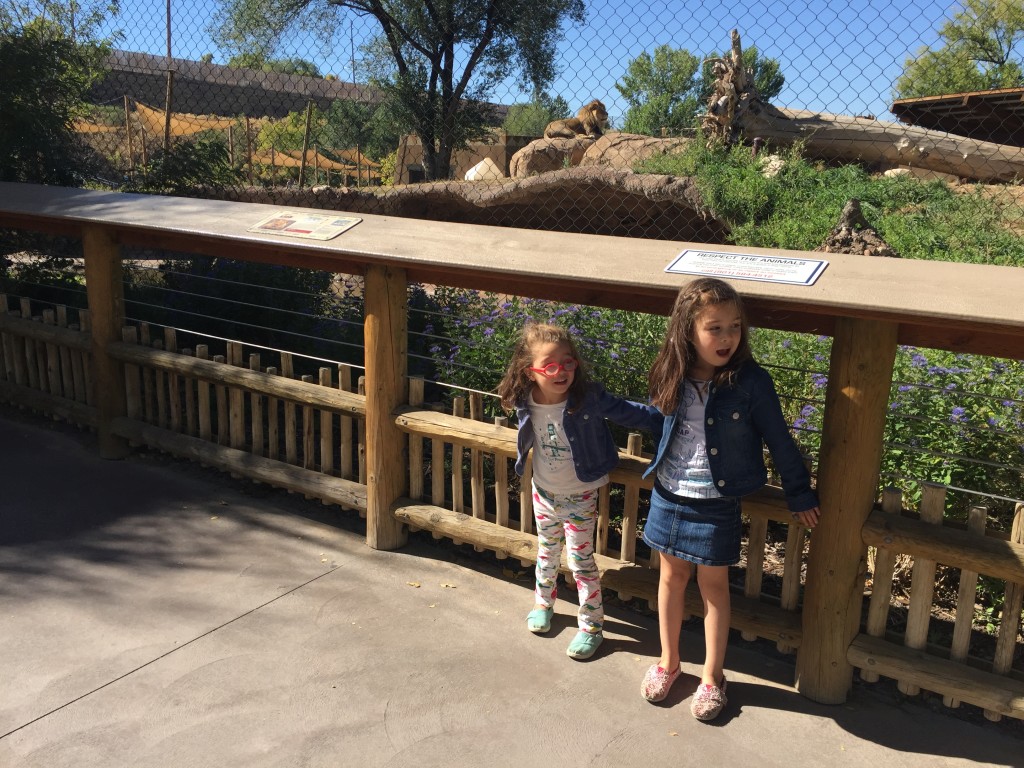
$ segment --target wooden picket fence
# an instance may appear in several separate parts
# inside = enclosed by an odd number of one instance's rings
[[[245,356],[243,343],[227,342],[224,355],[209,355],[209,344],[179,350],[174,329],[154,330],[145,324],[124,327],[121,341],[110,343],[108,353],[125,367],[126,416],[117,418],[112,431],[134,444],[147,446],[366,515],[365,402],[362,378],[352,366],[321,367],[316,375],[295,376],[293,355],[281,352],[271,366],[260,351]],[[1018,507],[1013,529],[1008,538],[985,530],[985,509],[974,509],[966,531],[943,525],[945,488],[927,486],[918,520],[904,512],[898,492],[887,490],[861,534],[873,560],[871,591],[862,633],[855,637],[847,658],[867,682],[892,677],[906,695],[933,690],[951,707],[967,702],[981,707],[992,720],[1005,715],[1024,719],[1024,675],[1012,664],[1021,647],[1019,636],[1024,586],[1024,505]],[[450,412],[424,402],[423,380],[410,380],[408,403],[394,412],[395,423],[408,437],[408,496],[394,504],[393,515],[412,528],[530,565],[537,557],[528,474],[517,481],[510,469],[516,450],[516,432],[503,417],[486,422],[480,393],[454,398]],[[91,395],[89,313],[58,307],[37,310],[28,299],[19,299],[13,311],[8,298],[0,294],[0,399],[81,426],[96,427],[97,416]],[[801,642],[801,594],[807,530],[792,521],[778,489],[768,487],[743,502],[748,521],[743,591],[733,597],[733,625],[746,639],[767,638],[785,652],[798,652]],[[604,586],[625,599],[640,598],[657,609],[657,561],[637,555],[637,532],[651,484],[641,476],[649,460],[641,454],[639,435],[632,435],[600,496],[597,550]],[[1005,580],[1005,599],[992,660],[981,661],[971,655],[978,574]],[[936,567],[960,568],[960,590],[951,642],[944,648],[930,642]],[[914,560],[905,631],[898,635],[889,630],[896,559]],[[764,586],[767,547],[784,529],[783,570],[780,586],[767,596]],[[699,616],[703,608],[694,584],[685,603],[689,613]]]

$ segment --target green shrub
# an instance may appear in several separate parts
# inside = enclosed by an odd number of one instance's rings
[[[186,196],[204,188],[218,189],[232,186],[242,180],[243,174],[231,165],[229,151],[221,136],[200,137],[196,139],[177,138],[167,153],[160,149],[149,162],[141,168],[132,181],[125,185],[124,191]]]
[[[438,287],[433,296],[438,308],[425,332],[433,339],[429,350],[440,377],[447,382],[486,392],[493,391],[504,373],[514,344],[522,327],[528,320],[549,321],[568,327],[576,337],[582,356],[596,378],[617,394],[637,400],[647,400],[647,373],[664,333],[665,317],[589,307],[530,298],[509,297],[449,287]]]
[[[684,153],[655,157],[638,167],[639,172],[694,176],[702,196],[715,215],[729,226],[731,242],[736,245],[813,251],[828,237],[848,199],[859,199],[867,220],[896,251],[906,258],[1024,266],[1024,239],[1018,233],[1024,213],[1020,204],[1010,195],[994,193],[981,187],[959,192],[942,181],[922,181],[908,177],[873,177],[859,165],[829,167],[806,160],[799,145],[782,154],[783,166],[775,176],[764,175],[764,153],[755,158],[749,147],[736,146],[729,150],[707,149],[700,140],[692,142]]]

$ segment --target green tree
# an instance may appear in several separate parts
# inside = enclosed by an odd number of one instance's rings
[[[551,121],[566,118],[570,116],[569,104],[560,96],[552,97],[543,92],[536,92],[530,102],[523,104],[516,104],[509,107],[503,127],[508,134],[516,136],[542,136],[545,128]]]
[[[663,128],[672,133],[695,127],[698,115],[705,105],[712,89],[711,56],[703,60],[685,49],[676,49],[667,44],[655,47],[653,56],[645,52],[629,63],[626,74],[615,87],[629,104],[622,131],[657,136]],[[755,83],[761,96],[767,100],[778,94],[784,83],[778,60],[761,57],[755,47],[751,46],[743,51],[745,67],[752,71]]]
[[[307,60],[299,58],[288,58],[278,59],[266,58],[259,52],[243,52],[230,58],[226,65],[230,67],[242,68],[241,67],[271,72],[317,77],[322,76],[317,66],[313,63]]]
[[[375,106],[348,100],[336,100],[326,111],[314,105],[310,117],[310,145],[316,145],[322,148],[339,148],[350,149],[358,146],[361,152],[373,158],[378,158],[397,147],[399,134],[384,105]],[[263,125],[256,139],[258,149],[301,150],[305,136],[306,110],[290,113],[282,119],[268,122]]]
[[[194,139],[177,138],[167,153],[161,148],[133,179],[124,186],[124,191],[187,196],[204,187],[222,189],[238,183],[242,180],[241,172],[231,166],[228,150],[222,136],[200,136]]]
[[[629,105],[623,124],[623,132],[656,136],[663,127],[673,133],[692,126],[699,104],[696,91],[696,77],[700,64],[700,60],[686,49],[675,49],[669,45],[660,45],[654,49],[654,54],[642,53],[628,65],[626,73],[616,88]]]
[[[255,140],[256,147],[261,150],[267,150],[272,148],[276,150],[302,150],[305,133],[306,111],[302,110],[288,113],[285,117],[279,120],[266,121],[260,128]],[[310,124],[311,138],[319,136],[324,122],[324,116],[322,111],[314,105],[312,109]]]
[[[895,98],[912,98],[1002,88],[1024,86],[1024,7],[1019,0],[963,0],[962,9],[943,25],[939,33],[944,44],[933,50],[923,47],[915,58],[907,59],[903,74],[898,78],[894,90]]]
[[[58,21],[37,17],[24,23],[5,6],[5,13],[0,19],[0,71],[6,74],[0,78],[0,147],[4,148],[0,162],[0,180],[76,186],[95,169],[95,158],[74,132],[74,120],[87,114],[86,95],[91,85],[104,74],[103,63],[108,47],[98,42],[75,42]]]
[[[352,100],[335,100],[327,112],[320,143],[326,147],[351,149],[358,147],[360,152],[374,159],[378,159],[397,149],[401,131],[386,104],[371,105]]]
[[[100,26],[118,16],[120,11],[120,0],[0,0],[0,30],[7,32],[22,30],[34,23],[49,23],[62,32],[64,36],[77,43],[88,45],[105,45],[114,43],[123,36],[119,30],[105,36],[100,34]]]
[[[310,22],[318,8],[331,12],[339,11],[374,20],[379,30],[376,67],[378,74],[370,84],[380,89],[391,103],[395,118],[411,127],[423,143],[425,175],[430,179],[448,178],[453,151],[481,135],[492,110],[484,100],[495,85],[519,71],[527,82],[540,90],[553,79],[555,48],[565,21],[583,22],[584,0],[437,0],[428,4],[412,0],[324,0],[323,4],[308,0],[224,0],[214,26],[219,40],[230,50],[265,52],[273,50],[279,39],[295,26]],[[337,20],[319,18],[315,20],[323,30],[336,29]]]

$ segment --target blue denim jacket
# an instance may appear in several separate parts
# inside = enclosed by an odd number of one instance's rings
[[[634,402],[608,393],[601,384],[592,381],[586,391],[581,406],[572,411],[567,407],[576,403],[568,400],[563,415],[563,424],[572,454],[577,477],[583,482],[598,480],[618,464],[618,450],[605,419],[620,425],[644,429],[653,432],[656,442],[659,438],[664,417],[654,406]],[[534,442],[534,433],[528,404],[520,401],[517,405],[518,429],[516,473],[523,476],[526,457]]]
[[[800,512],[819,506],[817,495],[810,485],[810,476],[783,415],[773,381],[769,373],[752,360],[742,365],[729,386],[712,386],[708,395],[705,422],[707,453],[713,479],[719,492],[726,496],[744,496],[761,488],[768,479],[762,444],[768,447],[781,480],[789,511]],[[645,478],[654,472],[671,444],[677,413],[665,416],[665,423],[656,456],[644,474]]]

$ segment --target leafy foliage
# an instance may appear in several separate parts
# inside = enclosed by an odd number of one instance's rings
[[[380,161],[380,166],[379,170],[380,176],[380,181],[383,186],[389,186],[394,184],[396,171],[397,159],[397,150],[393,150],[384,156]]]
[[[79,141],[73,130],[73,120],[86,114],[85,96],[91,85],[104,74],[100,66],[107,49],[100,43],[78,43],[66,35],[63,28],[56,22],[37,18],[22,26],[13,25],[8,18],[0,18],[0,72],[6,73],[0,79],[0,144],[5,149],[0,164],[0,180],[7,181],[68,185],[81,185],[97,166],[97,160],[89,149]]]
[[[124,36],[117,30],[105,35],[101,33],[101,28],[120,15],[120,0],[4,0],[0,5],[0,31],[17,32],[34,25],[50,25],[78,44],[109,46]]]
[[[315,148],[330,159],[355,166],[355,161],[335,154],[337,150],[355,150],[375,161],[393,151],[399,142],[399,132],[390,110],[385,104],[370,105],[348,100],[334,100],[326,111],[312,105],[309,121],[309,148]],[[307,119],[305,110],[290,113],[280,120],[264,121],[254,142],[259,150],[286,150],[301,151],[304,145]],[[285,169],[285,173],[298,172],[294,169]]]
[[[218,136],[213,138],[200,138],[192,140],[182,138],[176,139],[169,152],[158,150],[154,156],[125,187],[125,191],[187,196],[203,188],[223,188],[231,186],[241,180],[241,173],[231,165],[227,144]]]
[[[669,45],[660,45],[654,49],[653,56],[644,52],[630,63],[621,81],[615,86],[629,105],[623,128],[624,132],[651,135],[659,135],[663,129],[674,135],[696,127],[698,116],[705,106],[713,90],[712,58],[703,58],[685,49],[676,49]],[[744,64],[753,74],[755,83],[763,98],[768,100],[778,94],[784,83],[778,60],[761,58],[754,46],[743,51]]]
[[[380,159],[398,145],[401,129],[387,104],[370,105],[355,101],[345,100],[337,100],[332,102],[326,115],[323,127],[318,137],[322,146],[334,148],[359,148],[360,152],[376,160]]]
[[[529,103],[521,104],[515,104],[509,107],[503,128],[509,135],[542,137],[545,128],[551,121],[570,117],[570,110],[568,104],[561,96],[551,97],[543,92],[537,92]]]
[[[564,21],[583,22],[583,0],[446,0],[428,5],[412,0],[327,0],[322,5],[309,0],[227,0],[213,26],[214,33],[225,48],[266,56],[289,31],[303,23],[331,30],[337,22],[323,16],[340,10],[376,20],[380,35],[366,52],[374,72],[369,83],[385,94],[400,125],[409,126],[420,138],[424,153],[424,167],[428,179],[443,179],[449,176],[452,153],[483,134],[492,111],[485,98],[496,84],[517,71],[537,90],[553,80],[555,47]]]
[[[904,72],[895,84],[895,97],[903,99],[992,89],[1024,86],[1024,6],[1017,0],[963,0],[961,10],[938,31],[943,44],[934,50],[923,48],[916,58],[906,60]]]
[[[335,286],[332,273],[284,266],[201,256],[166,254],[160,266],[159,279],[154,280],[148,270],[130,270],[126,299],[133,317],[156,324],[180,328],[182,332],[244,340],[248,343],[361,364],[361,352],[353,351],[362,344],[361,301],[347,285]],[[180,337],[181,344],[191,343]]]
[[[301,58],[268,59],[257,53],[249,52],[239,54],[230,58],[226,65],[230,67],[242,67],[285,74],[291,74],[315,77],[322,77],[321,73],[314,63]]]
[[[1020,362],[911,347],[900,347],[896,357],[881,463],[881,483],[901,489],[908,508],[917,508],[924,483],[937,483],[954,488],[948,499],[947,516],[965,522],[969,507],[979,503],[977,495],[958,492],[954,489],[975,489],[989,494],[990,527],[1008,529],[1015,508],[1011,500],[1024,497],[1024,477],[1020,468],[1024,460],[1024,366]],[[769,366],[780,393],[787,417],[804,451],[815,456],[819,450],[831,344],[829,337],[757,329],[751,337],[755,357]]]

